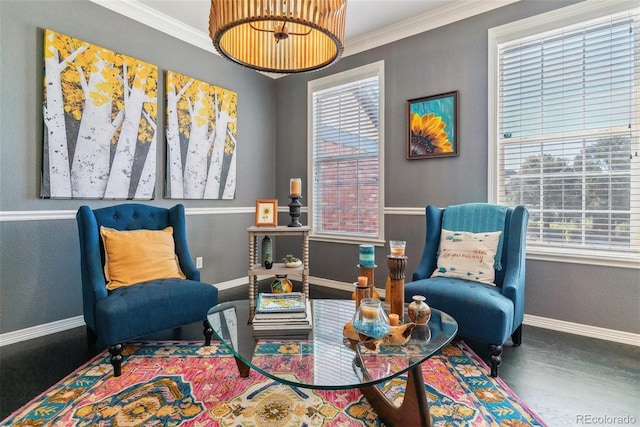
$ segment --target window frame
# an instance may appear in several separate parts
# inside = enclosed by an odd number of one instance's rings
[[[312,80],[307,83],[307,160],[308,204],[309,208],[308,222],[311,228],[310,233],[310,238],[317,241],[345,243],[366,243],[385,244],[384,223],[384,190],[385,186],[384,173],[384,115],[385,95],[384,60],[372,63],[338,73]],[[331,234],[318,232],[313,219],[314,208],[313,204],[315,188],[315,166],[313,157],[314,149],[314,137],[313,133],[314,113],[313,101],[315,92],[376,76],[378,77],[379,85],[378,126],[378,196],[377,215],[378,227],[376,236],[353,234]]]
[[[560,27],[564,27],[637,8],[637,1],[602,2],[595,0],[587,1],[489,29],[488,34],[488,179],[487,187],[489,202],[495,203],[499,201],[500,188],[499,141],[499,110],[500,106],[499,89],[499,44],[553,30]],[[640,269],[640,259],[637,252],[624,253],[599,249],[573,248],[569,250],[565,247],[552,247],[548,245],[528,243],[527,259]],[[637,141],[640,123],[640,112],[636,108],[632,132]],[[631,177],[640,175],[640,165],[636,157],[632,164]],[[640,221],[640,208],[631,206],[631,221]],[[636,241],[640,238],[640,231],[630,237]],[[636,81],[636,88],[640,87],[640,76]],[[632,151],[638,149],[632,143]]]

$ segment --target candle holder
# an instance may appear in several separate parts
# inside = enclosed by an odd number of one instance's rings
[[[407,258],[406,256],[397,256],[388,255],[387,260],[390,273],[388,278],[389,286],[389,293],[386,297],[390,303],[390,313],[398,314],[400,318],[404,318],[404,292],[405,274],[404,274]]]
[[[360,269],[360,276],[364,276],[367,277],[368,286],[370,291],[370,298],[381,299],[376,289],[374,280],[375,278],[375,269],[378,265],[373,264],[373,266],[362,266],[361,264],[357,264]]]
[[[358,309],[362,300],[368,298],[370,298],[369,286],[365,284],[366,285],[361,285],[360,283],[356,282],[354,283],[355,287],[355,292],[354,290],[356,305],[356,309]]]
[[[302,225],[298,219],[301,214],[301,207],[302,205],[299,200],[301,196],[293,194],[289,196],[291,199],[291,203],[287,206],[289,206],[289,214],[291,218],[291,222],[288,225],[288,227],[302,227]]]

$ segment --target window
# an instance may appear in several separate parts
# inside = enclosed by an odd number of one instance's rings
[[[383,163],[380,155],[383,151],[383,78],[384,62],[372,64],[308,82],[309,121],[309,151],[311,159],[309,180],[312,184],[309,211],[312,237],[325,240],[383,241],[383,227]]]
[[[640,266],[640,164],[638,134],[640,107],[640,66],[639,9],[626,2],[617,3],[618,11],[612,11],[611,2],[585,2],[564,9],[491,30],[489,39],[490,61],[490,111],[494,113],[490,125],[489,194],[492,201],[508,205],[525,204],[531,215],[528,232],[529,253],[552,255],[556,260],[571,257],[576,261]]]

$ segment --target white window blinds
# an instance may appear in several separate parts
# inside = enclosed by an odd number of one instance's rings
[[[605,256],[637,258],[640,253],[640,160],[638,153],[640,40],[638,34],[638,8],[504,42],[497,44],[498,93],[497,112],[497,202],[510,205],[525,204],[531,215],[528,237],[529,247],[564,248]]]
[[[380,92],[381,78],[377,66],[363,75],[358,73],[352,77],[331,76],[334,83],[324,84],[315,87],[311,82],[311,113],[312,191],[311,219],[312,233],[316,236],[351,237],[377,239],[381,238],[381,184],[380,180],[381,110]]]

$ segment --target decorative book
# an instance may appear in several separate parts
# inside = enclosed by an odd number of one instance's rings
[[[310,321],[297,323],[293,322],[277,324],[267,322],[265,323],[253,323],[253,331],[273,331],[274,333],[285,334],[290,331],[307,331],[312,329],[312,322]]]
[[[308,321],[308,317],[311,312],[310,303],[307,299],[305,302],[306,310],[301,312],[255,312],[253,319],[254,322],[263,321],[275,322],[292,321]]]
[[[313,319],[310,302],[306,299],[305,304],[307,309],[303,312],[281,313],[255,313],[252,324],[253,325],[254,335],[258,332],[269,332],[275,335],[290,335],[291,333],[308,331],[312,329]],[[301,318],[295,318],[299,315],[305,316]],[[289,318],[284,318],[280,316],[289,316]]]
[[[292,292],[288,293],[259,293],[258,298],[256,311],[259,313],[271,313],[275,312],[286,313],[305,312],[306,306],[304,296],[301,292]]]
[[[286,329],[288,330],[275,329],[263,330],[254,328],[253,333],[254,338],[262,340],[288,340],[292,339],[299,340],[305,340],[305,341],[310,339],[309,335],[310,335],[311,328],[305,329]]]

